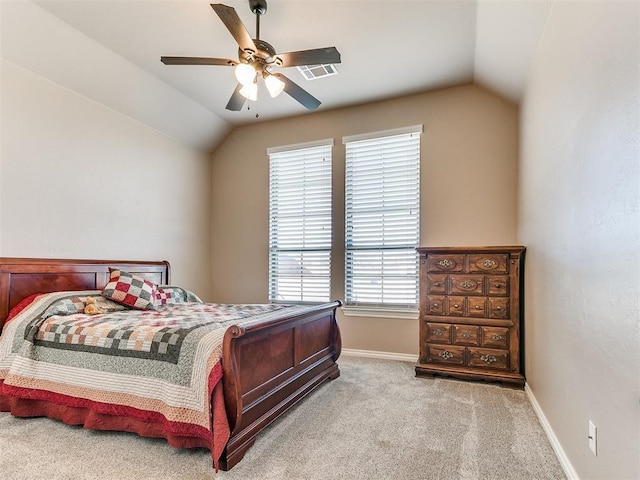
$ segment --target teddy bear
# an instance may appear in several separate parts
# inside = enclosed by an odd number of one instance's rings
[[[85,314],[92,315],[104,313],[104,310],[101,308],[96,304],[96,298],[94,297],[87,297],[85,304],[84,312]]]

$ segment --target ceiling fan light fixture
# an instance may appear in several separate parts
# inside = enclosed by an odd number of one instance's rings
[[[280,79],[273,75],[270,74],[265,77],[264,81],[268,91],[271,97],[274,98],[281,94],[285,87],[285,83],[280,80]]]
[[[257,97],[258,91],[257,83],[253,83],[244,84],[239,93],[244,97],[251,101],[257,101]]]
[[[239,63],[235,69],[235,75],[238,82],[245,86],[249,85],[254,83],[256,75],[256,71],[251,65],[244,63]]]

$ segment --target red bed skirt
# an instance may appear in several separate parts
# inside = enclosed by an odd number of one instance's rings
[[[193,425],[176,424],[168,421],[160,414],[127,407],[115,406],[37,390],[16,389],[0,380],[0,411],[8,412],[17,417],[45,417],[61,421],[70,425],[82,425],[85,429],[131,432],[144,437],[163,438],[172,446],[178,448],[205,448],[211,450],[214,466],[218,470],[218,462],[229,438],[229,428],[224,404],[223,389],[221,380],[222,371],[220,363],[213,368],[209,385],[214,385],[211,393],[213,417],[212,424],[213,435],[199,432],[199,436],[188,434],[189,430],[193,430]],[[188,432],[177,435],[176,430]]]

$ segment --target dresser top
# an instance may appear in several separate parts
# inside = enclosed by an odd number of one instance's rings
[[[499,252],[518,253],[523,252],[526,248],[525,246],[517,245],[513,245],[509,246],[483,246],[447,247],[430,247],[426,246],[422,247],[417,247],[417,251],[421,253],[440,253],[444,254],[451,253],[462,253],[466,252],[483,253],[501,253]]]

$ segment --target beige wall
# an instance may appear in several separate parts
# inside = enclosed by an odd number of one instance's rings
[[[58,85],[13,63],[3,60],[1,64],[1,114],[2,136],[0,164],[0,256],[155,260],[168,259],[172,265],[173,282],[193,289],[203,296],[209,296],[210,260],[210,188],[211,168],[209,156],[194,150],[143,124]]]
[[[519,240],[528,246],[526,276],[526,351],[527,381],[566,456],[570,471],[581,479],[640,479],[640,323],[638,298],[640,290],[639,135],[639,2],[555,2],[533,64],[521,112],[521,142]],[[588,448],[588,420],[598,427],[598,453],[595,457]]]
[[[517,108],[473,84],[376,103],[236,128],[213,154],[212,209],[213,226],[212,233],[213,299],[222,302],[266,302],[268,275],[268,163],[266,148],[329,138],[334,138],[333,170],[334,204],[334,242],[332,260],[332,297],[343,299],[344,281],[344,157],[343,136],[414,125],[423,123],[421,177],[421,245],[464,245],[513,244],[516,238]],[[344,348],[418,354],[418,320],[378,319],[340,316]]]

